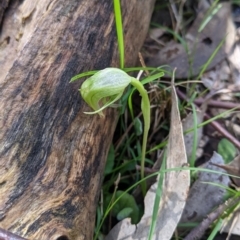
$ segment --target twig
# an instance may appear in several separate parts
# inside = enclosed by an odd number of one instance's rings
[[[237,139],[225,129],[216,121],[212,121],[210,124],[219,132],[226,138],[231,142],[238,148],[240,149],[240,142],[237,140],[239,139]],[[211,119],[211,117],[206,113],[205,112],[205,116],[207,119]]]
[[[144,170],[144,171],[146,174],[150,174],[158,172],[160,170],[157,169],[145,167]],[[140,165],[136,165],[136,170],[140,171],[139,170],[141,169],[141,166]]]
[[[219,218],[226,209],[231,207],[238,203],[240,201],[240,197],[236,197],[238,198],[234,198],[227,201],[221,205],[214,211],[207,216],[198,226],[193,229],[192,230],[184,239],[185,240],[196,240],[201,239],[205,232],[214,221]]]
[[[230,102],[226,102],[214,100],[209,100],[208,102],[208,106],[211,107],[219,108],[228,109],[236,108],[236,110],[240,110],[240,105],[236,103]],[[194,102],[196,105],[202,105],[206,100],[207,99],[199,98],[197,99],[195,99]],[[181,91],[177,89],[177,93],[180,98],[186,101],[188,100],[185,94],[181,92]]]
[[[132,121],[128,127],[125,132],[118,141],[115,147],[115,152],[117,152],[117,151],[128,134],[131,129],[134,125],[134,121]],[[138,119],[142,114],[142,112],[140,112],[137,116]]]
[[[179,32],[180,28],[180,26],[182,22],[183,7],[186,0],[182,0],[180,3],[179,11],[178,13],[176,5],[173,0],[168,1],[170,2],[171,8],[174,15],[175,16],[176,24],[174,31],[177,33]]]
[[[239,103],[227,102],[219,101],[215,100],[211,100],[208,102],[208,106],[218,108],[229,109],[236,108],[236,110],[240,110],[240,106]],[[199,105],[203,104],[205,100],[202,98],[201,98],[194,100],[194,102],[195,104]]]
[[[238,148],[240,149],[240,142],[231,134],[225,129],[216,121],[212,121],[210,124],[219,132],[226,138],[231,142]],[[187,96],[179,90],[177,90],[177,93],[180,98],[186,101],[188,100]],[[206,112],[204,116],[208,119],[212,119],[211,118]],[[210,105],[211,101],[212,100],[209,100],[208,105]],[[221,107],[223,106],[222,104]]]
[[[126,129],[124,133],[117,142],[115,148],[115,152],[117,152],[117,151],[126,137],[129,132],[134,125],[134,121],[132,121],[129,125],[127,129]],[[140,112],[137,116],[136,118],[140,118],[142,116],[142,112]],[[152,108],[150,109],[154,108],[158,106],[151,106],[150,108]]]

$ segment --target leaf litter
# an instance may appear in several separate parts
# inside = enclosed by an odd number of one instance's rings
[[[207,1],[203,0],[198,2],[198,13],[196,18],[186,34],[181,36],[175,32],[174,38],[180,40],[180,43],[172,40],[163,43],[164,34],[171,32],[166,28],[162,28],[165,32],[152,30],[150,34],[156,34],[151,39],[157,39],[157,44],[160,50],[154,57],[150,57],[147,65],[154,66],[168,65],[172,68],[177,68],[176,78],[181,79],[189,79],[190,77],[199,76],[205,89],[209,90],[219,102],[220,107],[207,109],[211,116],[215,116],[221,113],[227,109],[221,109],[221,103],[234,102],[239,103],[240,79],[240,69],[239,65],[240,53],[240,41],[239,27],[237,32],[235,16],[232,15],[233,10],[233,6],[231,2]],[[228,176],[209,173],[199,173],[198,178],[192,185],[182,219],[182,221],[192,220],[201,220],[207,216],[207,212],[211,212],[215,207],[224,202],[224,197],[227,191],[215,186],[204,183],[202,183],[203,179],[207,182],[213,182],[228,187],[230,180]],[[235,159],[227,165],[220,154],[214,152],[212,157],[204,166],[204,168],[236,175],[240,177],[240,162]],[[228,114],[224,122],[226,130],[235,137],[240,140],[239,122],[237,116],[238,112],[234,114]],[[194,133],[190,132],[184,136],[188,160],[192,157]],[[183,127],[184,131],[194,127],[193,115],[191,112],[183,121]],[[240,236],[240,218],[238,215],[235,225],[231,230],[231,232]],[[208,133],[210,136],[215,134],[214,138],[227,137],[222,129],[219,133],[212,130]],[[197,123],[201,124],[204,118],[205,110],[196,112]],[[197,128],[197,147],[204,137],[202,128]],[[239,186],[239,178],[230,178],[235,185]],[[202,70],[208,60],[209,63],[203,73]],[[208,14],[210,21],[205,20]],[[208,140],[204,145],[210,145]],[[205,22],[207,23],[203,28],[202,25]],[[208,155],[203,149],[203,154]],[[206,131],[210,129],[207,125]],[[212,151],[217,150],[215,146]],[[229,224],[227,229],[230,230]],[[215,8],[211,8],[215,4]],[[218,49],[216,53],[213,52]],[[237,11],[240,7],[238,6]]]
[[[164,180],[162,192],[162,196],[160,202],[157,220],[153,239],[170,239],[174,232],[181,217],[187,197],[190,181],[190,175],[189,171],[184,169],[180,171],[169,171],[164,174]],[[153,212],[153,208],[157,189],[157,182],[150,187],[144,200],[145,206],[144,214],[140,222],[136,225],[132,225],[129,218],[125,219],[117,224],[109,233],[105,240],[138,239],[147,239],[148,234]],[[171,121],[169,137],[169,141],[167,149],[166,169],[176,168],[180,168],[187,164],[187,159],[183,135],[182,124],[178,107],[178,102],[175,88],[172,81],[172,100]]]
[[[240,89],[239,81],[240,77],[239,61],[240,57],[239,44],[236,44],[236,32],[231,15],[231,2],[226,2],[222,3],[207,25],[200,31],[201,25],[210,7],[208,3],[203,7],[202,3],[207,1],[199,1],[199,9],[197,17],[183,39],[187,45],[185,45],[171,41],[167,43],[162,42],[161,38],[168,31],[160,29],[151,30],[150,38],[155,40],[161,50],[154,58],[150,58],[147,65],[157,66],[167,64],[173,68],[177,67],[176,78],[188,78],[191,76],[196,76],[200,74],[203,66],[210,58],[216,48],[221,44],[222,45],[217,53],[200,77],[203,84],[212,93],[223,89],[231,91]],[[182,222],[202,221],[215,208],[220,205],[225,201],[226,191],[221,185],[227,187],[230,183],[230,178],[222,173],[226,172],[240,176],[239,167],[240,163],[235,161],[226,165],[222,156],[215,151],[209,161],[202,166],[207,170],[214,170],[219,172],[219,174],[208,172],[198,172],[198,177],[192,185],[188,194],[189,178],[185,169],[179,172],[169,172],[165,174],[164,179],[163,192],[159,207],[158,218],[153,239],[170,239],[175,231],[180,218]],[[176,115],[173,128],[173,116],[171,119],[171,125],[169,137],[167,164],[167,168],[180,167],[187,163],[192,156],[194,134],[191,132],[182,137],[182,132],[194,127],[193,114],[190,112],[182,122],[183,131],[179,126],[179,110],[173,108],[177,108],[176,97],[172,95],[172,117],[174,110]],[[141,220],[137,225],[131,224],[130,218],[125,219],[117,224],[110,232],[106,239],[147,239],[152,216],[153,207],[156,195],[157,187],[157,182],[150,187],[144,200],[145,206],[145,211]],[[240,221],[239,212],[234,212],[235,216],[224,226],[223,231],[240,235]],[[197,124],[202,124],[207,107],[206,105],[196,112]],[[224,101],[235,100],[230,93],[229,96],[226,92],[218,94],[218,98]],[[198,128],[197,133],[197,147],[199,148],[200,141],[205,137],[202,128]],[[184,142],[186,149],[186,155],[180,160],[180,152],[176,152],[181,149],[181,154],[185,154],[184,147],[179,147]],[[235,185],[238,185],[239,178],[233,178]],[[178,161],[175,162],[174,158],[178,153]],[[189,62],[190,55],[192,63]],[[187,180],[183,182],[184,176]],[[177,138],[181,143],[177,143]],[[221,25],[221,31],[218,30]],[[179,129],[176,135],[176,129]],[[217,115],[216,111],[213,116]]]
[[[212,211],[214,207],[224,202],[224,198],[227,192],[225,189],[215,185],[213,183],[221,185],[226,188],[230,182],[230,180],[228,176],[221,174],[226,171],[219,167],[220,164],[224,164],[224,160],[222,158],[218,153],[214,152],[214,153],[210,160],[203,166],[205,169],[217,171],[219,172],[219,174],[210,172],[199,172],[197,180],[193,184],[189,192],[188,198],[186,204],[185,209],[182,216],[181,222],[192,222],[201,221],[205,217]]]

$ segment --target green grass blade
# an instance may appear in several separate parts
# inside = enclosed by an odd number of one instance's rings
[[[237,109],[239,107],[234,107],[236,108],[230,109],[221,113],[220,114],[213,117],[212,118],[205,121],[197,125],[198,128],[202,127],[218,119],[223,117]],[[183,133],[186,134],[190,132],[193,131],[193,128],[187,130]]]
[[[204,126],[220,118],[221,118],[237,109],[239,107],[235,107],[235,108],[225,111],[214,117],[212,117],[212,118],[205,121],[197,125],[197,128],[203,127]],[[148,151],[146,152],[149,153],[150,153],[159,149],[164,148],[162,147],[166,146],[168,141],[166,141],[168,140],[164,141],[152,148]],[[187,130],[183,133],[186,134],[193,131],[195,129],[193,128]]]
[[[146,71],[144,70],[153,71],[159,72],[157,71],[165,72],[169,74],[171,73],[171,72],[164,69],[165,68],[169,68],[169,66],[165,65],[161,65],[163,66],[155,67],[138,67],[124,68],[122,69],[126,72],[139,71],[141,70]]]
[[[222,226],[223,220],[220,218],[217,222],[217,223],[213,229],[211,233],[207,239],[208,240],[214,240],[215,238],[217,233],[218,233]]]
[[[79,74],[71,78],[70,83],[71,83],[79,79],[84,77],[93,75],[97,72],[99,71],[96,70],[94,71],[90,71]]]
[[[220,0],[218,0],[214,1],[214,2],[207,12],[206,17],[205,17],[200,25],[199,30],[198,28],[198,32],[201,32],[211,20],[213,17],[219,10],[222,6],[222,4],[217,5],[219,1]]]
[[[172,30],[168,28],[155,23],[152,23],[153,26],[160,28],[169,33],[173,35],[175,39],[176,39],[180,42],[184,49],[187,55],[188,59],[188,61],[190,68],[188,72],[188,74],[190,74],[189,78],[192,74],[192,66],[193,62],[192,59],[193,57],[191,53],[190,55],[190,53],[187,41],[177,33]]]
[[[207,184],[221,188],[225,190],[230,194],[230,193],[234,195],[238,194],[237,193],[237,191],[229,187],[224,186],[224,185],[212,182],[209,182],[201,181],[201,183],[206,184]]]
[[[158,184],[156,192],[156,196],[155,197],[153,209],[151,223],[149,232],[148,236],[148,240],[149,240],[153,239],[153,235],[154,235],[157,222],[159,209],[160,202],[162,194],[163,188],[163,183],[165,174],[164,173],[160,173],[159,180],[158,179]],[[166,150],[164,153],[164,157],[162,165],[160,171],[161,172],[166,169]]]
[[[220,49],[223,45],[226,39],[226,35],[225,37],[218,45],[211,55],[207,61],[203,66],[197,78],[195,79],[200,79],[202,75],[206,70],[207,68],[210,64]]]
[[[141,79],[141,83],[144,85],[153,81],[164,76],[164,72],[159,72],[161,73],[158,73],[143,79],[142,81]]]
[[[193,112],[193,124],[194,122],[193,129],[193,141],[192,152],[190,162],[190,167],[194,167],[195,163],[197,147],[198,131],[198,121],[197,117],[196,108],[194,104],[192,102],[191,104]]]
[[[177,33],[169,28],[163,26],[155,23],[151,23],[152,26],[160,28],[173,35],[174,37],[175,38],[182,44],[187,54],[188,52],[189,54],[189,51],[187,43],[184,38],[183,38]]]
[[[121,9],[120,0],[114,0],[114,11],[116,27],[117,35],[118,45],[120,61],[120,68],[123,69],[124,67],[124,42],[123,31],[122,20]]]
[[[133,189],[141,183],[141,182],[153,177],[159,174],[162,174],[173,171],[181,171],[185,170],[190,171],[199,171],[213,173],[219,174],[232,177],[237,177],[235,176],[227,173],[219,172],[219,171],[202,168],[190,167],[176,167],[178,168],[160,169],[160,171],[149,175],[139,181],[135,183],[130,187],[114,201],[111,206],[109,206],[103,216],[101,222],[95,232],[95,235],[94,240],[96,240],[100,231],[102,225],[112,208],[119,200],[123,195]],[[238,178],[240,178],[239,176]]]

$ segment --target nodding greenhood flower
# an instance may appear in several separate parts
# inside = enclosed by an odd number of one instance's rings
[[[132,77],[131,77],[126,73],[122,70],[115,68],[108,68],[99,71],[89,78],[83,82],[80,91],[82,97],[86,102],[95,112],[84,112],[88,114],[93,114],[97,113],[103,116],[102,110],[106,108],[111,105],[119,99],[120,99],[123,94],[125,89],[131,82]]]
[[[143,115],[144,123],[144,128],[142,149],[141,166],[141,174],[142,180],[144,177],[144,166],[146,150],[147,140],[148,133],[150,125],[150,103],[147,92],[141,82],[134,78],[130,76],[122,70],[115,68],[106,68],[106,69],[99,71],[89,78],[83,82],[80,91],[82,97],[86,102],[95,112],[87,112],[87,114],[93,114],[97,113],[104,117],[104,115],[101,111],[111,105],[119,99],[120,99],[123,94],[126,87],[130,84],[138,90],[142,98],[141,106]],[[146,190],[146,184],[144,181],[142,184],[142,190],[145,196]],[[71,81],[75,80],[80,76],[75,76]]]

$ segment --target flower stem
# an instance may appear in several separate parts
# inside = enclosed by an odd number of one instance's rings
[[[141,164],[141,179],[145,178],[144,177],[145,159],[147,142],[148,134],[150,126],[150,103],[147,92],[140,81],[134,78],[131,78],[131,83],[139,92],[142,98],[141,104],[142,114],[143,112],[144,125],[143,140],[142,145]],[[146,181],[143,181],[141,184],[142,191],[144,196],[146,195]]]

